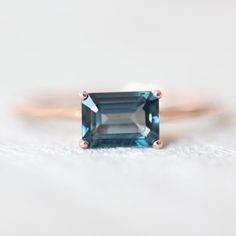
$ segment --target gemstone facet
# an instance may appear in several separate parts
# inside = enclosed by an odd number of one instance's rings
[[[89,148],[128,147],[151,147],[155,141],[159,140],[159,127],[160,123],[159,114],[159,100],[151,91],[142,91],[140,92],[98,93],[90,93],[86,99],[82,101],[82,139],[87,142]]]

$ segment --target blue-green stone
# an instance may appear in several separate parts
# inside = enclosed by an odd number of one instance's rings
[[[87,99],[82,102],[82,139],[89,143],[89,148],[125,147],[151,147],[155,141],[159,139],[159,126],[160,122],[159,115],[159,100],[149,91],[143,91],[141,92],[131,92],[97,93],[90,93]]]

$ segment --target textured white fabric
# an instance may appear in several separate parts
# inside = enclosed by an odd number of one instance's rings
[[[223,124],[216,122],[201,129],[202,123],[198,124],[198,128],[189,128],[183,133],[185,125],[181,123],[181,128],[175,125],[165,126],[162,131],[166,145],[163,150],[122,148],[106,150],[95,150],[83,151],[78,146],[80,135],[80,125],[76,123],[53,122],[36,122],[24,120],[6,113],[1,117],[0,148],[0,229],[1,235],[158,235],[235,235],[236,229],[235,223],[236,211],[236,148],[235,141],[236,137],[235,126],[229,123]],[[173,135],[165,137],[165,132]]]

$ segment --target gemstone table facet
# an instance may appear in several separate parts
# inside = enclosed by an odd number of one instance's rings
[[[141,92],[136,92],[92,93],[89,94],[88,98],[82,101],[82,139],[89,143],[89,148],[98,148],[121,147],[151,147],[156,140],[159,140],[159,126],[160,122],[159,115],[159,99],[157,99],[151,91],[143,91]]]

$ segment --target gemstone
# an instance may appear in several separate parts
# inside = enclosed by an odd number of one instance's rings
[[[155,141],[159,140],[159,126],[160,122],[159,115],[159,100],[151,91],[141,91],[138,92],[90,93],[86,99],[82,101],[82,139],[88,143],[89,148],[135,147],[151,147]]]

